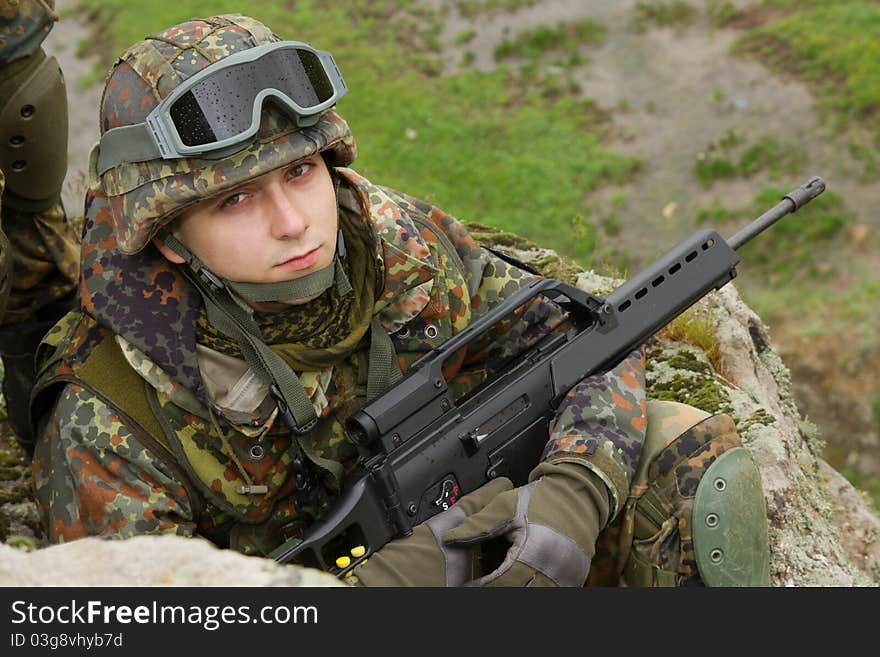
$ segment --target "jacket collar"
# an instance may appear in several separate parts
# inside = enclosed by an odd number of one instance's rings
[[[151,245],[133,256],[123,255],[117,248],[113,215],[105,196],[91,189],[86,198],[86,214],[81,255],[81,306],[83,311],[124,339],[176,382],[194,393],[204,404],[210,401],[197,363],[195,328],[201,301],[200,295],[170,263]],[[393,331],[420,312],[427,305],[437,268],[428,246],[408,212],[386,192],[352,170],[340,168],[337,172],[347,184],[340,188],[340,204],[370,219],[376,235],[376,255],[383,265],[384,285],[374,308],[387,331]]]

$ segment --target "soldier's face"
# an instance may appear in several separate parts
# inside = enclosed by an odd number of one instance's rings
[[[214,273],[233,282],[268,283],[297,279],[327,266],[334,260],[337,231],[337,208],[332,179],[323,159],[317,155],[309,159],[263,175],[219,196],[206,200],[185,212],[175,223],[172,230],[176,237]],[[173,261],[172,253],[159,246],[164,255]]]

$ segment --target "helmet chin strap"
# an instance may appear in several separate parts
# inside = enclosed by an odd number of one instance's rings
[[[261,333],[253,318],[254,309],[245,302],[284,301],[309,298],[326,290],[335,283],[340,294],[351,294],[353,290],[343,270],[341,259],[346,254],[341,229],[338,235],[337,248],[333,263],[319,271],[293,281],[265,284],[250,284],[236,283],[219,277],[205,267],[201,261],[167,230],[158,235],[164,244],[183,259],[187,266],[181,268],[181,272],[201,294],[209,322],[227,336],[237,341],[245,360],[264,383],[268,385],[283,420],[297,436],[297,441],[302,451],[309,460],[332,475],[338,484],[342,476],[341,464],[314,454],[305,435],[317,424],[318,418],[310,399],[296,373],[264,341]]]
[[[345,246],[341,228],[337,236],[336,253],[330,265],[305,276],[293,280],[270,283],[252,283],[236,282],[218,276],[207,268],[203,262],[167,230],[160,233],[159,237],[167,247],[180,256],[201,281],[210,287],[218,291],[225,289],[248,302],[285,302],[292,303],[313,298],[335,285],[337,293],[342,296],[352,292],[352,287],[344,271],[342,260],[345,256]]]

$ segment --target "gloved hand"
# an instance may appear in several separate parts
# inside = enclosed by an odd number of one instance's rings
[[[345,580],[349,584],[377,587],[404,586],[421,586],[428,587],[459,586],[477,576],[473,550],[468,547],[449,547],[442,545],[441,538],[444,532],[461,524],[470,515],[480,510],[500,495],[513,490],[512,482],[506,478],[497,478],[462,498],[452,507],[417,526],[411,536],[394,540],[383,547],[352,571],[353,575]]]
[[[472,559],[479,564],[478,555],[500,539],[510,543],[499,564],[489,573],[484,559],[482,573],[467,584],[481,586],[582,586],[588,574],[597,536],[608,520],[609,502],[607,489],[602,480],[586,467],[577,463],[556,461],[540,463],[530,474],[528,485],[502,492],[491,502],[443,535],[445,549],[468,548],[473,551]]]

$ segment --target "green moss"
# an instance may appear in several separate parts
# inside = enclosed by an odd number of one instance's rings
[[[695,372],[709,376],[712,374],[712,369],[709,364],[698,359],[693,352],[687,351],[680,351],[670,358],[667,362],[670,367],[681,370],[685,370]]]
[[[685,403],[710,413],[733,413],[731,400],[724,387],[714,378],[712,368],[705,360],[701,359],[699,350],[691,347],[676,347],[654,341],[649,346],[647,366],[647,390],[649,398]]]
[[[0,504],[12,503],[16,503],[32,499],[31,498],[30,480],[25,481],[19,481],[7,489],[0,490]]]
[[[490,245],[505,246],[522,250],[528,250],[539,249],[538,245],[527,239],[509,232],[502,229],[473,222],[465,222],[465,226],[475,240],[482,244]]]
[[[9,481],[19,479],[25,472],[25,468],[18,466],[2,466],[0,469],[0,481]]]
[[[694,306],[687,310],[661,330],[661,335],[665,338],[693,346],[701,350],[705,354],[715,371],[722,369],[722,364],[714,323],[705,306]]]
[[[547,278],[554,278],[573,285],[576,283],[577,279],[583,268],[573,261],[563,257],[555,256],[548,256],[544,257],[539,257],[530,263]]]
[[[818,426],[808,419],[801,418],[798,423],[798,427],[802,438],[811,452],[818,457],[824,457],[826,449],[826,443],[820,433]]]
[[[676,375],[669,381],[661,383],[657,382],[647,387],[649,398],[684,403],[713,414],[718,413],[730,413],[732,409],[729,397],[713,378],[706,376],[698,376]]]
[[[7,546],[21,550],[25,552],[34,552],[37,548],[35,542],[30,537],[22,536],[12,536],[4,541]]]
[[[762,408],[756,411],[748,418],[737,424],[737,427],[740,433],[745,433],[751,426],[758,424],[768,426],[776,422],[776,419],[765,410]]]

